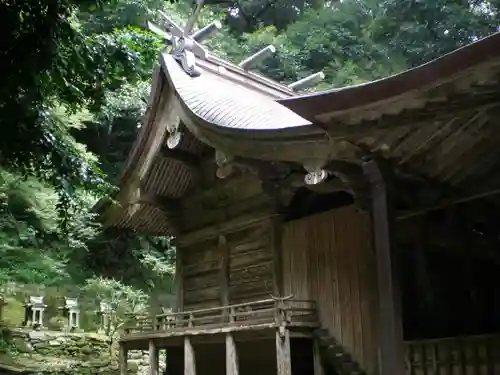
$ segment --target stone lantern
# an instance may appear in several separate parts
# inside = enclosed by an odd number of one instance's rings
[[[35,328],[39,328],[43,327],[43,316],[44,310],[48,306],[44,304],[43,296],[30,296],[26,301],[24,305],[25,311],[25,317],[23,325],[31,326]]]

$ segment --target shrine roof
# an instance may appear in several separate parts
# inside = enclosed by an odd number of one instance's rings
[[[235,79],[237,69],[218,69],[225,65],[216,65],[207,60],[202,66],[202,74],[194,78],[188,75],[171,55],[164,53],[161,57],[161,65],[170,85],[178,95],[180,104],[185,107],[185,111],[205,122],[224,128],[254,130],[274,130],[312,125],[311,123],[274,100],[280,98],[277,94],[285,95],[290,93],[286,91],[284,86],[274,85],[273,89],[278,93],[271,92],[270,87],[246,72],[241,72],[239,80]]]
[[[208,156],[207,150],[221,151],[226,159],[236,156],[254,160],[289,162],[301,165],[309,172],[338,160],[356,165],[367,152],[377,154],[390,161],[397,168],[409,173],[460,187],[479,183],[491,187],[498,182],[491,175],[500,168],[498,145],[500,133],[496,120],[500,103],[500,34],[495,34],[419,67],[378,81],[304,96],[293,96],[294,92],[286,87],[208,54],[189,60],[175,53],[161,55],[159,68],[155,71],[148,107],[143,124],[122,171],[120,179],[120,190],[115,198],[120,203],[107,210],[105,220],[112,225],[155,234],[174,234],[178,219],[164,203],[180,200],[198,183],[192,161]]]
[[[333,89],[326,91],[281,99],[280,103],[310,121],[324,126],[335,132],[336,123],[341,122],[352,124],[374,120],[384,115],[394,115],[408,109],[419,109],[424,108],[426,104],[445,102],[451,94],[460,93],[465,94],[474,92],[478,86],[490,85],[497,81],[500,61],[500,33],[496,33],[488,37],[479,40],[425,64],[382,79],[351,86]]]

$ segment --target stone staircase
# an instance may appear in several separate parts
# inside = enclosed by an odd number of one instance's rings
[[[319,329],[315,331],[315,335],[319,342],[322,360],[325,371],[325,375],[366,375],[366,372],[362,370],[358,364],[353,359],[349,353],[345,349],[334,337],[330,335],[329,331],[325,329]]]

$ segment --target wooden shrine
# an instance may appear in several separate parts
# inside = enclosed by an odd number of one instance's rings
[[[498,147],[500,132],[495,116],[500,106],[500,34],[496,34],[418,68],[379,81],[300,97],[298,91],[322,78],[320,73],[285,87],[251,71],[275,48],[269,47],[236,65],[211,55],[200,43],[218,27],[215,23],[192,33],[197,11],[183,30],[162,12],[163,25],[151,27],[164,35],[169,44],[154,75],[146,116],[120,177],[120,190],[111,202],[100,202],[104,224],[151,234],[174,236],[177,255],[175,311],[135,320],[120,338],[122,375],[126,373],[127,350],[150,349],[150,375],[158,375],[158,350],[167,349],[167,373],[174,375],[360,374],[375,375],[416,374],[500,374],[500,307],[498,289],[500,258],[497,233],[500,184]]]

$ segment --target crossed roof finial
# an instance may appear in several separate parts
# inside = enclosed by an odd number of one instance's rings
[[[208,52],[201,46],[200,42],[208,37],[221,27],[221,23],[217,21],[193,33],[192,31],[198,19],[205,0],[196,0],[196,6],[194,12],[189,18],[184,28],[182,28],[173,21],[167,14],[160,10],[158,12],[167,31],[162,30],[162,28],[148,21],[148,26],[150,30],[163,37],[167,43],[172,45],[172,56],[182,67],[186,73],[193,77],[199,76],[202,72],[196,65],[196,57],[206,59]]]
[[[164,12],[160,10],[158,12],[162,21],[163,28],[152,23],[148,22],[149,29],[159,35],[165,40],[167,44],[172,45],[172,57],[180,64],[184,71],[192,77],[196,77],[201,75],[201,71],[196,64],[196,58],[206,60],[208,56],[208,52],[200,43],[222,27],[220,21],[215,21],[193,33],[193,29],[199,17],[204,4],[205,0],[196,0],[196,5],[194,11],[183,28],[178,25]],[[268,45],[256,53],[240,62],[238,66],[246,71],[251,70],[268,57],[277,51],[272,45]],[[318,72],[289,85],[290,89],[297,90],[303,89],[315,85],[324,78],[324,73]]]

